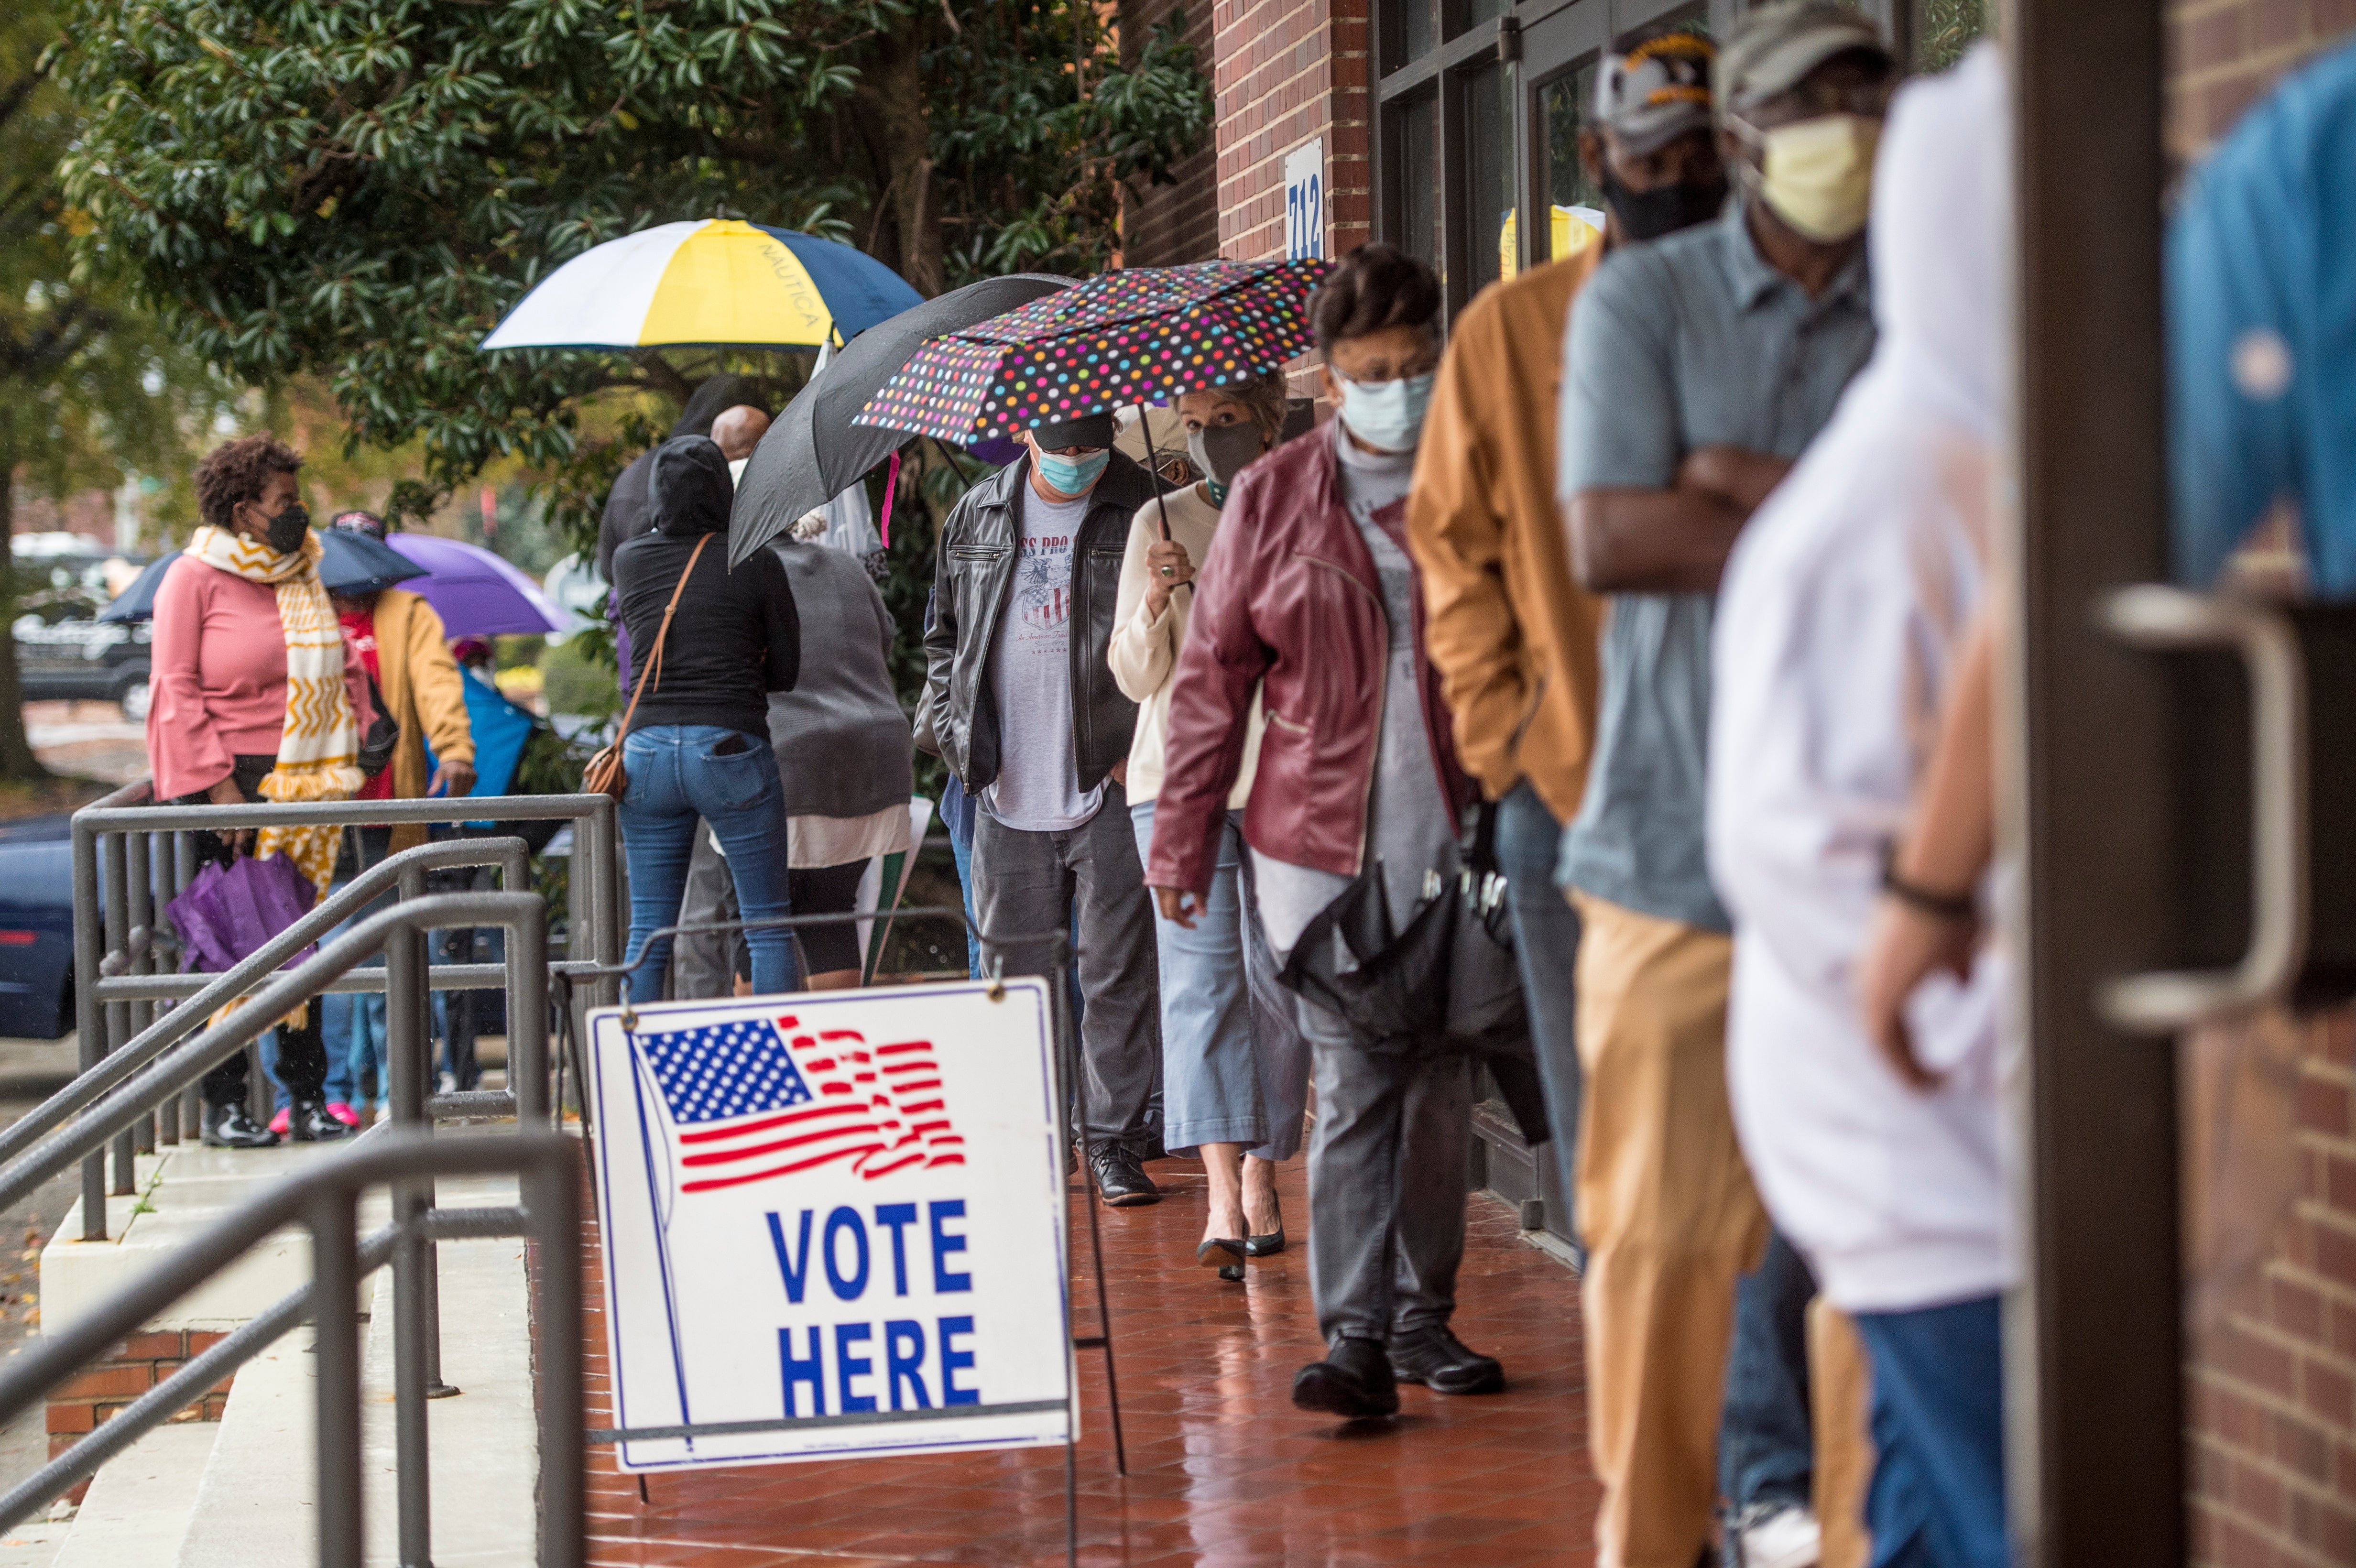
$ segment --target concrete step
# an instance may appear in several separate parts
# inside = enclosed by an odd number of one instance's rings
[[[346,1144],[295,1144],[258,1150],[222,1150],[186,1142],[138,1158],[135,1167],[136,1195],[109,1198],[107,1240],[81,1242],[80,1203],[76,1202],[42,1250],[39,1289],[45,1331],[59,1333],[161,1260],[270,1185],[314,1160],[330,1157]],[[223,1331],[243,1323],[308,1281],[310,1271],[308,1232],[295,1225],[279,1231],[145,1327],[151,1330],[194,1329]],[[360,1220],[362,1234],[383,1223],[390,1210],[380,1192],[363,1201]]]
[[[463,1392],[429,1404],[434,1561],[439,1565],[530,1563],[536,1545],[533,1504],[538,1471],[523,1244],[519,1240],[448,1243],[440,1247],[444,1377]],[[316,1524],[314,1461],[315,1367],[308,1328],[290,1333],[238,1375],[183,1542],[170,1563],[177,1568],[308,1568],[314,1560]],[[397,1562],[391,1294],[389,1271],[380,1274],[363,1365],[363,1505],[369,1563]],[[449,1207],[510,1204],[518,1200],[511,1178],[442,1182],[438,1200]]]
[[[106,1467],[94,1480],[49,1568],[165,1568],[171,1563],[187,1530],[196,1504],[199,1484],[220,1430],[218,1424],[188,1422],[168,1424],[149,1433]]]

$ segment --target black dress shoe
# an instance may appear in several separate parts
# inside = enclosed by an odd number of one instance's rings
[[[1106,1140],[1089,1146],[1087,1162],[1104,1204],[1116,1207],[1138,1206],[1160,1202],[1162,1194],[1147,1175],[1135,1154],[1115,1140]]]
[[[1332,1413],[1354,1419],[1393,1415],[1400,1407],[1392,1367],[1384,1347],[1372,1339],[1345,1337],[1333,1341],[1327,1360],[1304,1366],[1295,1377],[1291,1397],[1297,1409]]]
[[[328,1114],[323,1101],[298,1101],[291,1105],[290,1141],[337,1141],[353,1136],[353,1129]]]
[[[1245,1252],[1249,1258],[1273,1255],[1283,1252],[1287,1245],[1286,1234],[1280,1223],[1277,1230],[1269,1233],[1248,1235],[1245,1239]]]
[[[1388,1348],[1388,1365],[1398,1381],[1421,1383],[1436,1392],[1453,1395],[1490,1394],[1503,1392],[1506,1384],[1500,1361],[1468,1349],[1446,1327],[1433,1327],[1393,1338]]]
[[[252,1119],[243,1101],[217,1105],[209,1104],[205,1106],[201,1139],[206,1146],[228,1148],[252,1148],[275,1147],[280,1138],[265,1125]]]

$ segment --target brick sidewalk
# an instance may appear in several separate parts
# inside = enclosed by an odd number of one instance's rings
[[[1502,1397],[1452,1400],[1407,1387],[1398,1420],[1354,1427],[1294,1411],[1288,1397],[1293,1371],[1319,1353],[1301,1238],[1308,1219],[1301,1162],[1286,1167],[1280,1188],[1293,1249],[1254,1264],[1248,1285],[1224,1284],[1192,1263],[1205,1202],[1199,1167],[1173,1159],[1151,1168],[1170,1199],[1155,1208],[1102,1212],[1130,1476],[1116,1475],[1099,1354],[1079,1356],[1086,1410],[1079,1462],[1081,1562],[1092,1564],[1480,1563],[1483,1568],[1589,1563],[1598,1491],[1585,1456],[1580,1339],[1573,1275],[1522,1242],[1505,1206],[1476,1195],[1456,1324],[1466,1341],[1504,1359],[1512,1386]],[[1065,1561],[1065,1457],[1061,1449],[796,1464],[648,1477],[649,1504],[604,1450],[592,1450],[589,1494],[592,1563],[687,1568],[842,1568],[869,1563],[1055,1564]],[[612,1425],[594,1234],[586,1247],[590,1424]],[[1094,1324],[1093,1288],[1076,1283],[1076,1322]],[[1076,1260],[1087,1260],[1085,1215],[1075,1210]]]

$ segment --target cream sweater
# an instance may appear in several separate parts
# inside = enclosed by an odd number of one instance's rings
[[[1186,633],[1195,589],[1184,584],[1175,589],[1160,616],[1151,613],[1145,602],[1150,581],[1146,560],[1148,549],[1162,538],[1162,507],[1166,504],[1170,538],[1184,548],[1198,571],[1206,558],[1221,515],[1197,485],[1170,492],[1161,500],[1148,503],[1133,517],[1120,574],[1114,630],[1108,648],[1108,663],[1122,692],[1141,705],[1129,761],[1126,795],[1131,805],[1156,798],[1162,780],[1171,701],[1171,681]],[[1228,799],[1229,809],[1241,809],[1249,796],[1264,726],[1259,696],[1254,694],[1241,769]]]

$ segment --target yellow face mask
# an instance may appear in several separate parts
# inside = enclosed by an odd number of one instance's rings
[[[1881,122],[1863,115],[1838,113],[1810,118],[1760,132],[1745,126],[1743,130],[1763,148],[1763,168],[1751,175],[1761,196],[1772,211],[1799,234],[1823,244],[1851,239],[1866,226],[1869,210],[1872,171]]]

